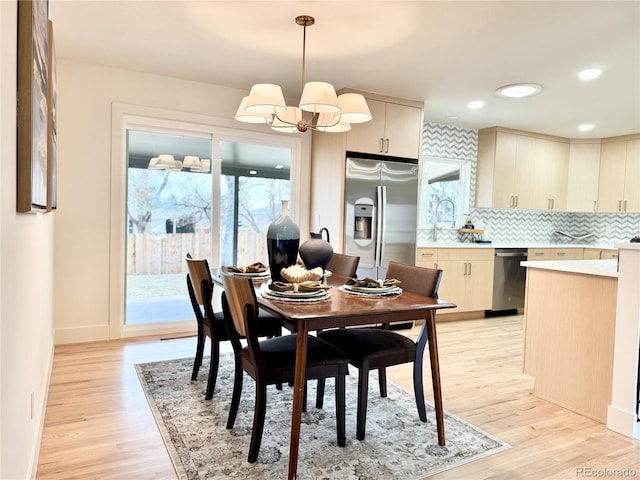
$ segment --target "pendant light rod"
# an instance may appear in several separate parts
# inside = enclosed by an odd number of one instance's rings
[[[302,68],[301,87],[301,91],[303,90],[305,85],[306,67],[306,30],[308,26],[312,26],[315,22],[314,17],[306,15],[300,15],[302,16],[297,16],[295,20],[297,25],[303,26],[303,37],[302,60]]]

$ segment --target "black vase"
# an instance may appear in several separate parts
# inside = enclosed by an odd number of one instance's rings
[[[300,235],[299,227],[292,220],[288,215],[288,200],[282,200],[282,210],[281,214],[274,222],[269,225],[267,235],[267,243],[270,272],[273,281],[286,281],[280,274],[281,269],[295,264],[297,260]]]
[[[306,268],[310,270],[319,266],[324,271],[326,268],[333,255],[333,249],[329,241],[329,233],[326,228],[322,228],[318,234],[310,232],[311,239],[304,242],[299,249],[299,254]],[[327,235],[327,239],[326,241],[322,238],[323,234],[323,230]]]

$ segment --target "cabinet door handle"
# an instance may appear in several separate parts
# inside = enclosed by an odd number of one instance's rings
[[[510,207],[515,207],[515,197],[512,195],[510,198]]]
[[[379,153],[384,153],[383,149],[384,147],[384,138],[380,138],[379,141]]]
[[[516,194],[515,199],[515,205],[513,206],[517,207],[518,205],[518,197]]]
[[[467,264],[468,263],[464,262],[464,271],[463,276],[466,276],[467,274]]]
[[[468,274],[470,277],[471,273],[471,270],[472,264],[470,263],[468,263],[469,268],[468,269]]]
[[[551,209],[554,210],[555,208],[555,199],[551,199]]]
[[[622,211],[622,200],[619,200],[618,209],[618,211]]]
[[[597,202],[598,201],[594,200],[593,205],[593,212],[597,212]]]
[[[626,212],[627,210],[627,200],[625,199],[623,203],[623,211]]]
[[[388,153],[389,151],[389,139],[387,139],[389,138],[385,139],[385,149],[384,153]]]

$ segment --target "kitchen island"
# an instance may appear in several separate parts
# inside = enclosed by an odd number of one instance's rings
[[[574,260],[570,261],[528,261],[521,264],[527,268],[525,303],[525,335],[523,372],[535,378],[534,395],[604,423],[607,419],[607,409],[611,401],[618,275],[617,260]]]

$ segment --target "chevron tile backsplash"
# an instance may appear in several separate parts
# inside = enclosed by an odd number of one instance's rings
[[[617,242],[628,242],[631,238],[640,234],[640,213],[582,213],[508,209],[479,209],[474,207],[475,197],[475,183],[477,156],[477,130],[442,124],[424,123],[422,157],[431,156],[445,158],[462,159],[471,162],[471,188],[469,212],[476,226],[485,230],[486,236],[494,242],[509,243],[529,242],[534,243],[574,243],[610,246]],[[438,243],[459,242],[459,233],[454,230],[443,230],[438,232]],[[418,232],[418,244],[422,244],[432,242],[432,231],[421,228]],[[575,235],[589,233],[595,235],[587,239],[576,241],[556,233],[558,230]]]

